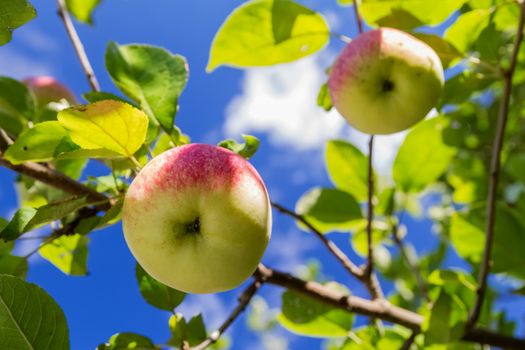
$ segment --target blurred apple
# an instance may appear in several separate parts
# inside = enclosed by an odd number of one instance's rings
[[[412,36],[396,29],[380,28],[363,33],[349,43],[343,50],[335,62],[330,73],[328,85],[333,104],[338,111],[354,128],[369,134],[389,134],[405,130],[423,119],[436,104],[441,93],[444,81],[444,75],[442,65],[438,56],[428,45]]]
[[[23,83],[31,90],[35,97],[39,108],[46,106],[49,102],[57,102],[63,99],[67,100],[71,106],[77,103],[75,96],[66,86],[51,76],[37,76],[29,78],[23,80]]]
[[[157,156],[142,169],[133,181],[125,197],[123,212],[123,230],[127,244],[140,265],[152,276],[166,285],[188,293],[213,293],[235,288],[248,278],[255,270],[262,257],[268,243],[271,231],[271,208],[266,188],[255,168],[242,157],[224,148],[202,144],[191,144],[174,148]]]

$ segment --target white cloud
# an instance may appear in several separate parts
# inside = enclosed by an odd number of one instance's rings
[[[22,79],[30,76],[43,75],[53,75],[53,70],[51,64],[35,56],[31,57],[24,55],[10,47],[4,47],[0,53],[0,76],[8,76],[17,79]]]
[[[339,138],[347,140],[357,146],[366,154],[369,136],[349,127],[335,109],[327,113],[315,104],[320,86],[326,81],[325,68],[329,66],[334,56],[332,52],[327,54],[311,56],[293,63],[266,68],[258,68],[247,70],[243,80],[242,94],[233,98],[226,110],[225,134],[229,137],[237,137],[242,133],[258,132],[267,134],[271,143],[277,146],[289,147],[294,151],[322,151],[327,140]],[[380,174],[389,175],[393,161],[399,147],[406,136],[406,131],[396,134],[376,137],[374,156],[374,166]],[[293,180],[299,184],[305,180],[297,175]]]
[[[324,70],[330,63],[329,55],[308,57],[293,63],[266,68],[257,68],[246,71],[243,83],[243,93],[233,99],[227,107],[226,114],[225,132],[228,136],[235,137],[242,133],[253,132],[264,132],[268,134],[272,143],[284,146],[291,146],[299,150],[313,149],[322,147],[326,140],[340,135],[345,125],[344,120],[334,111],[327,113],[315,104],[320,86],[327,80]]]
[[[187,294],[184,301],[176,310],[184,315],[187,320],[201,312],[208,329],[215,329],[224,321],[225,317],[230,311],[226,306],[221,298],[217,294],[197,295]]]

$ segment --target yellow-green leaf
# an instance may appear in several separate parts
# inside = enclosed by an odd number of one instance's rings
[[[489,23],[491,11],[488,9],[478,9],[466,13],[460,16],[449,28],[445,33],[445,39],[461,52],[467,52],[476,41],[483,30]]]
[[[238,67],[265,66],[293,61],[311,54],[323,48],[329,41],[330,30],[324,18],[318,13],[301,5],[289,0],[253,0],[245,3],[233,11],[220,28],[212,44],[207,70],[211,71],[222,65],[226,65]]]
[[[61,111],[58,115],[58,120],[69,132],[73,142],[85,149],[107,149],[129,157],[131,157],[141,146],[145,140],[148,123],[148,117],[141,111],[128,104],[113,100],[106,100],[83,106],[77,106]]]
[[[56,239],[40,248],[39,253],[42,257],[50,262],[66,274],[71,275],[86,275],[87,269],[88,237],[78,234],[67,236],[62,236]]]
[[[47,161],[53,159],[55,149],[59,145],[61,141],[67,134],[66,130],[57,121],[51,121],[38,124],[32,128],[22,132],[16,140],[5,152],[4,157],[12,163],[15,164],[19,164],[28,161]]]
[[[93,24],[92,18],[92,14],[96,7],[100,4],[101,0],[66,0],[66,4],[69,10],[74,16],[78,20],[85,23],[89,24]]]
[[[430,25],[435,25],[441,23],[462,6],[467,0],[408,0],[362,0],[360,7],[361,13],[368,24],[375,24],[380,19],[389,15],[392,11],[399,10],[403,10],[411,14],[425,24]]]

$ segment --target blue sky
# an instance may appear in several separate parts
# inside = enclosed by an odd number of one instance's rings
[[[315,100],[318,89],[324,81],[324,70],[344,43],[335,41],[321,53],[292,64],[243,71],[221,67],[210,75],[205,72],[209,48],[215,32],[231,10],[243,1],[105,0],[95,14],[95,27],[76,24],[103,90],[118,93],[104,69],[103,60],[106,45],[111,40],[121,43],[145,43],[164,47],[187,58],[190,68],[189,82],[180,100],[181,108],[175,123],[196,142],[215,143],[227,137],[240,138],[240,133],[252,133],[262,140],[260,150],[252,160],[264,179],[273,200],[292,208],[302,193],[315,186],[331,186],[323,165],[323,152],[326,139],[345,138],[364,148],[367,137],[348,128],[336,112],[326,113],[316,106]],[[125,244],[120,224],[91,234],[87,277],[68,277],[35,254],[31,260],[28,279],[40,285],[53,296],[65,311],[70,327],[72,350],[90,350],[116,332],[131,331],[147,335],[160,344],[169,337],[167,322],[170,314],[155,309],[142,301],[134,276],[134,261]],[[0,48],[0,74],[20,78],[42,74],[53,75],[72,88],[78,97],[89,88],[61,24],[53,1],[34,1],[39,16],[28,25],[16,31],[12,43]],[[271,242],[264,258],[266,264],[290,271],[311,259],[323,261],[323,275],[335,278],[349,286],[354,294],[366,294],[356,282],[348,277],[312,235],[300,231],[290,219],[274,212],[274,229]],[[178,310],[188,317],[202,311],[209,326],[215,328],[234,305],[239,290],[214,295],[189,296]],[[334,31],[353,36],[355,31],[352,8],[338,8],[335,1],[309,0],[302,3],[325,14]],[[244,317],[227,333],[233,340],[232,349],[281,349],[277,343],[271,343],[272,335],[261,338],[247,332]],[[403,134],[378,138],[375,160],[377,169],[387,177],[397,148],[402,141]],[[429,220],[407,218],[408,238],[419,250],[429,251],[435,242]],[[15,174],[0,167],[0,216],[10,218],[17,206],[13,181]],[[277,327],[274,334],[285,338],[290,349],[319,348],[320,340],[298,338]],[[279,307],[281,289],[266,285],[262,291],[272,308]],[[350,251],[347,235],[334,234],[332,238],[346,251]],[[86,173],[101,175],[106,174],[108,169],[91,164]],[[26,243],[16,248],[21,255],[30,248]]]

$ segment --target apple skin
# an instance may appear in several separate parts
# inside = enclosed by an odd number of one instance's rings
[[[441,93],[444,82],[444,73],[440,59],[433,49],[425,43],[406,33],[393,28],[379,28],[361,34],[347,45],[336,60],[329,77],[328,85],[333,104],[342,116],[356,129],[369,134],[389,134],[405,130],[423,119],[436,104]]]
[[[23,80],[23,82],[32,92],[36,99],[38,108],[42,108],[51,102],[57,102],[63,99],[67,100],[72,105],[77,104],[74,94],[63,84],[53,77],[49,76],[37,76],[29,78]]]
[[[249,278],[262,258],[271,235],[271,206],[265,185],[254,167],[242,157],[224,148],[202,144],[191,144],[170,149],[151,160],[139,173],[131,184],[125,197],[122,217],[125,240],[138,263],[155,279],[175,289],[189,293],[213,293],[233,289]]]

